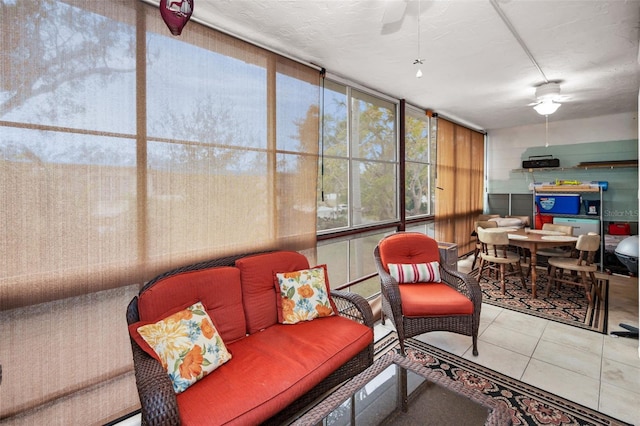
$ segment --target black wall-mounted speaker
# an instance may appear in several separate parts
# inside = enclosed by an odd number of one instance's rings
[[[541,168],[558,167],[560,166],[559,159],[554,158],[549,155],[542,156],[530,156],[528,160],[522,160],[522,168]]]

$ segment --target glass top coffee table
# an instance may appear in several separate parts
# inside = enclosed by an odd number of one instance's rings
[[[509,411],[505,405],[473,389],[466,388],[461,384],[437,373],[396,353],[388,353],[379,359],[369,368],[341,386],[311,409],[291,424],[298,425],[480,425],[512,425],[512,420]]]

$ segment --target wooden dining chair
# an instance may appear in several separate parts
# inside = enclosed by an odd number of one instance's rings
[[[578,254],[577,258],[569,257],[553,257],[548,260],[551,267],[548,284],[546,290],[546,295],[549,296],[551,287],[560,283],[567,284],[576,285],[584,287],[586,295],[590,305],[594,304],[591,292],[593,286],[598,297],[602,298],[601,289],[599,288],[595,273],[598,267],[594,262],[596,253],[600,246],[600,235],[596,234],[586,234],[578,236],[575,248]],[[572,272],[579,273],[579,278],[571,274],[564,276],[568,272]]]
[[[542,248],[536,251],[538,258],[541,256],[545,258],[560,257],[570,257],[573,255],[574,251],[573,245],[570,245],[562,247],[556,247]],[[573,226],[548,223],[543,223],[542,230],[558,232],[561,232],[563,236],[573,236]],[[527,269],[527,278],[529,275],[531,270],[529,265]],[[547,268],[547,273],[550,273],[550,264]]]
[[[529,227],[530,225],[530,218],[529,216],[517,215],[508,215],[504,217],[506,218],[519,219],[521,224],[521,227]]]
[[[480,262],[478,280],[482,280],[482,275],[485,269],[497,270],[501,285],[501,293],[505,295],[505,277],[511,275],[519,275],[523,288],[526,289],[526,284],[520,260],[520,255],[510,250],[508,235],[507,231],[503,231],[487,230],[478,226],[478,237],[482,245],[482,249],[480,255]],[[513,266],[510,272],[505,271],[507,265]]]
[[[474,270],[479,255],[482,249],[482,245],[477,236],[478,227],[481,227],[485,229],[490,228],[497,228],[498,226],[496,221],[486,220],[477,220],[474,225],[474,229],[476,238],[476,245],[474,251],[474,258],[472,264],[471,270]]]
[[[537,256],[554,257],[571,257],[573,245],[569,245],[564,247],[557,247],[541,249],[537,251]],[[547,223],[543,223],[542,230],[546,230],[550,231],[561,232],[563,236],[573,236],[573,226]]]

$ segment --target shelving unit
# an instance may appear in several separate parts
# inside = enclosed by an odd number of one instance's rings
[[[599,232],[601,240],[600,249],[600,270],[604,272],[604,238],[603,191],[601,187],[589,187],[579,185],[569,186],[557,187],[545,186],[534,188],[532,192],[533,220],[535,226],[537,214],[543,214],[555,217],[560,217],[580,219],[597,219],[599,223]],[[538,213],[536,203],[536,195],[543,194],[580,194],[580,211],[583,207],[582,199],[584,194],[591,195],[598,195],[599,202],[598,215],[576,214],[548,213]]]

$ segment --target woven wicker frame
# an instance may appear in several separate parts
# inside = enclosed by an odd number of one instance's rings
[[[168,375],[159,362],[144,352],[134,340],[130,339],[132,347],[135,377],[140,400],[143,425],[180,425],[180,419],[176,397]],[[296,414],[338,385],[362,372],[373,363],[374,348],[372,340],[370,345],[327,377],[319,384],[272,418],[267,420],[264,424],[281,424],[290,418],[294,418]],[[332,290],[331,294],[340,314],[373,329],[374,320],[371,308],[366,300],[362,296],[352,293]],[[180,273],[223,266],[234,266],[237,259],[264,252],[230,256],[189,265],[169,271],[156,277],[144,285],[139,294],[143,293],[160,280]],[[128,325],[139,321],[138,297],[134,297],[128,305],[126,317]],[[203,409],[215,410],[215,406]]]
[[[398,283],[383,266],[378,245],[374,250],[374,258],[381,284],[383,324],[385,316],[392,320],[397,332],[402,354],[405,354],[404,339],[432,331],[448,331],[472,337],[473,355],[478,355],[477,340],[482,300],[482,292],[476,279],[472,276],[448,269],[443,266],[443,262],[440,262],[440,274],[442,282],[463,294],[472,301],[474,307],[472,315],[462,315],[409,317],[405,316],[402,311],[402,303],[399,290]]]
[[[478,404],[488,408],[488,416],[484,426],[505,426],[512,425],[512,417],[507,405],[484,394],[478,390],[465,386],[462,382],[455,381],[394,352],[389,352],[378,360],[370,367],[363,372],[357,375],[354,379],[343,385],[308,412],[294,422],[292,426],[301,426],[322,424],[322,420],[349,398],[370,382],[390,365],[395,364],[403,369],[412,371],[428,380],[452,392],[469,399]]]

